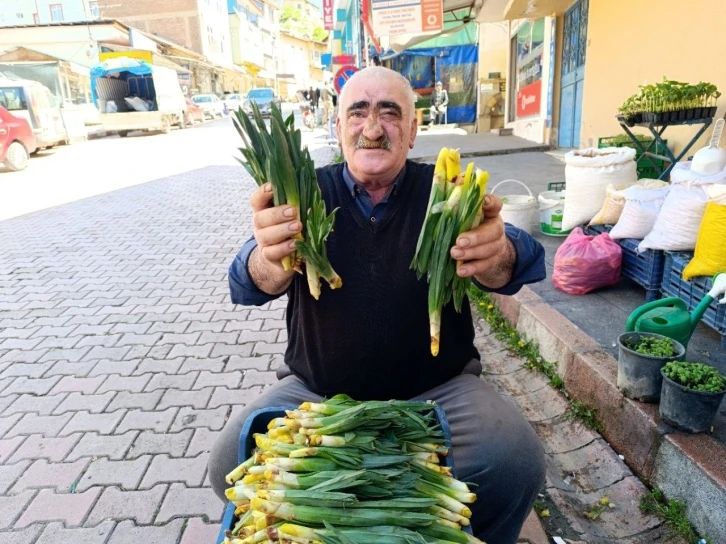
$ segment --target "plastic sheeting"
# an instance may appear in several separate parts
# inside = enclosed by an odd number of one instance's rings
[[[118,57],[109,59],[92,67],[90,72],[92,97],[95,105],[99,107],[98,101],[97,80],[99,78],[110,76],[125,80],[133,76],[145,76],[153,73],[153,67],[144,61],[126,57]]]

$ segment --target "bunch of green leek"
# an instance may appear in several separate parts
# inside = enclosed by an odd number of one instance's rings
[[[470,163],[465,172],[461,172],[459,150],[442,148],[436,164],[427,212],[419,237],[415,254],[411,266],[420,278],[426,275],[429,283],[428,304],[431,344],[431,353],[435,356],[439,354],[442,308],[453,298],[456,309],[459,313],[471,280],[457,276],[456,271],[462,263],[451,258],[450,251],[460,234],[480,226],[483,216],[482,205],[489,176],[487,172],[478,169],[474,175],[474,164]]]
[[[244,143],[244,147],[240,148],[244,160],[238,159],[259,186],[269,181],[272,185],[275,206],[287,204],[295,208],[303,227],[302,232],[296,235],[296,251],[281,262],[285,270],[295,270],[301,274],[303,261],[310,292],[317,301],[321,291],[320,278],[324,278],[332,289],[342,287],[342,281],[329,262],[325,243],[333,227],[335,212],[327,214],[316,177],[314,165],[307,148],[301,148],[301,131],[294,128],[294,113],[284,120],[281,111],[274,103],[271,110],[269,131],[256,104],[252,103],[253,121],[240,109],[235,112],[234,124]]]
[[[306,403],[269,422],[267,433],[254,435],[256,448],[251,457],[227,475],[227,496],[236,506],[237,521],[233,529],[227,532],[225,544],[240,544],[286,542],[344,544],[476,543],[481,542],[461,529],[470,524],[471,511],[467,505],[477,500],[466,484],[453,478],[450,469],[440,462],[449,453],[431,403],[394,401],[357,402],[343,394],[322,403]]]

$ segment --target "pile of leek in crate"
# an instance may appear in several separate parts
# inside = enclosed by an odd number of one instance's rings
[[[470,163],[465,171],[461,171],[459,150],[442,148],[436,164],[426,217],[420,233],[415,255],[411,265],[420,278],[426,275],[429,283],[428,298],[431,344],[431,353],[436,357],[439,352],[442,308],[453,298],[456,310],[460,312],[463,301],[471,279],[459,277],[455,272],[462,263],[451,258],[450,252],[460,235],[479,226],[483,217],[482,205],[489,176],[488,172],[478,169],[474,173],[474,163]]]
[[[326,241],[333,227],[335,210],[328,214],[316,178],[314,163],[307,148],[303,148],[301,131],[294,128],[295,120],[292,113],[284,120],[281,111],[274,103],[271,107],[269,130],[257,105],[252,102],[253,116],[252,120],[240,109],[235,112],[234,124],[245,145],[239,149],[244,159],[239,161],[260,186],[269,181],[272,186],[275,207],[286,203],[295,209],[304,229],[296,237],[296,252],[282,260],[283,269],[301,272],[304,261],[310,294],[317,300],[320,295],[320,277],[324,278],[332,289],[342,287],[342,281],[329,262],[327,254]]]
[[[226,476],[229,487],[225,496],[235,504],[236,523],[226,534],[225,544],[296,542],[304,543],[347,544],[477,543],[482,542],[461,529],[470,524],[471,511],[467,505],[477,500],[466,484],[453,478],[450,469],[440,462],[449,453],[432,403],[396,401],[357,402],[343,394],[321,403],[304,402],[298,409],[287,411],[285,417],[271,420],[267,433],[254,435],[256,447],[251,457]]]

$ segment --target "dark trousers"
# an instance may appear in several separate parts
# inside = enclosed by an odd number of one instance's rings
[[[544,484],[545,470],[544,453],[537,435],[512,401],[502,397],[479,377],[481,370],[480,361],[472,360],[461,375],[419,396],[416,400],[433,400],[443,408],[451,427],[453,460],[458,479],[476,484],[471,488],[477,495],[477,500],[472,506],[472,526],[475,536],[491,544],[515,544],[523,524]],[[254,411],[264,407],[289,405],[296,406],[305,401],[319,402],[321,397],[311,392],[299,378],[289,375],[269,388],[226,425],[213,447],[209,461],[209,475],[212,487],[219,498],[225,502],[224,491],[228,486],[223,478],[238,464],[238,445],[240,432],[246,417]]]

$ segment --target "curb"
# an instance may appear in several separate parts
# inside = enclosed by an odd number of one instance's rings
[[[467,152],[460,152],[460,159],[468,158],[503,155],[520,153],[549,151],[552,148],[548,145],[538,145],[536,146],[528,147],[524,148],[520,147],[495,150],[487,150]],[[436,162],[438,156],[426,156],[422,157],[413,157],[409,159],[415,162]]]
[[[603,436],[641,479],[662,489],[668,497],[685,501],[689,520],[700,533],[710,536],[714,542],[726,542],[726,449],[706,434],[690,435],[680,433],[660,420],[657,405],[641,403],[625,398],[617,388],[617,361],[611,356],[593,339],[544,301],[528,287],[524,287],[516,296],[492,295],[502,314],[526,339],[537,341],[543,359],[557,363],[558,373],[564,380],[566,390],[573,397],[597,409],[599,419],[604,427]]]

